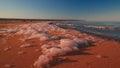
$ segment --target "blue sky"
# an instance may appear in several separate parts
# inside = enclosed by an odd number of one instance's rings
[[[82,19],[90,21],[120,21],[120,0],[0,0],[0,18],[29,18],[42,19],[40,18],[45,19],[49,19],[47,18],[52,19]]]

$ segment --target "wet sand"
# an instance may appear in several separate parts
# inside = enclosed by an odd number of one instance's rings
[[[120,43],[113,41],[105,40],[98,37],[96,37],[92,36],[92,39],[90,35],[83,33],[80,32],[75,30],[69,29],[65,29],[69,35],[65,35],[65,34],[59,31],[51,31],[47,32],[48,34],[58,36],[62,36],[66,37],[70,39],[73,39],[75,37],[86,39],[92,42],[92,46],[81,48],[79,52],[72,53],[68,55],[64,56],[64,57],[68,59],[61,62],[58,62],[53,65],[50,67],[48,68],[119,68],[120,66],[120,53],[119,55],[120,49]],[[22,37],[22,35],[17,35],[13,33],[13,35],[11,32],[10,36],[8,33],[0,33],[0,64],[0,68],[34,68],[33,65],[33,64],[41,53],[41,46],[44,44],[55,44],[59,43],[59,40],[44,41],[40,41],[36,38],[27,40],[24,42],[23,42],[18,39]],[[20,46],[25,43],[28,43],[32,45],[33,46],[27,47],[25,47],[21,48]],[[10,28],[12,24],[13,27],[14,25],[13,23],[9,23]],[[9,25],[5,26],[3,27],[5,28],[9,27],[7,26]],[[22,24],[24,23],[19,23]],[[24,24],[26,24],[25,22]]]

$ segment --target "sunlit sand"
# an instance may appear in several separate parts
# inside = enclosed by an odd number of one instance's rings
[[[7,21],[3,23],[1,21],[0,26],[0,68],[111,68],[116,67],[114,68],[119,68],[120,62],[120,54],[119,56],[120,48],[120,43],[114,41],[108,40],[107,40],[78,31],[77,30],[61,28],[57,26],[55,21],[53,22],[51,21],[45,21],[29,22],[31,21],[26,22],[20,21],[21,22],[14,21],[16,22],[9,22]]]

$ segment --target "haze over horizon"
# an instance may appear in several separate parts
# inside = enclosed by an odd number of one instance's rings
[[[81,19],[89,21],[120,21],[120,0],[0,0],[0,18],[22,18],[39,19]]]

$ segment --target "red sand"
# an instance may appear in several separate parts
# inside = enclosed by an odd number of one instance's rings
[[[58,63],[55,65],[49,68],[120,68],[120,53],[119,55],[120,49],[120,43],[105,40],[105,41],[102,42],[97,44],[94,46],[88,47],[75,54],[66,56],[69,60],[64,61],[60,63]],[[21,45],[24,43],[20,41],[17,39],[21,36],[15,35],[12,37],[8,37],[7,41],[6,42],[5,44],[1,38],[0,41],[0,68],[7,68],[7,65],[13,65],[10,67],[8,66],[8,68],[35,68],[33,66],[34,61],[38,58],[38,57],[41,53],[40,46],[41,48],[41,45],[45,43],[50,44],[53,42],[57,42],[56,43],[59,41],[51,41],[39,42],[37,39],[27,40],[26,43],[30,43],[34,46],[32,47],[20,48],[20,44]],[[62,35],[61,32],[50,32],[50,34],[60,36]],[[24,53],[19,54],[17,54],[21,52],[21,51]],[[75,34],[80,33],[76,31]],[[6,49],[4,48],[8,48],[8,50]],[[0,35],[4,35],[2,34],[0,34]],[[5,36],[4,39],[6,38]],[[73,29],[72,31],[74,31]],[[69,38],[71,38],[70,36]],[[96,40],[95,42],[97,42]]]

